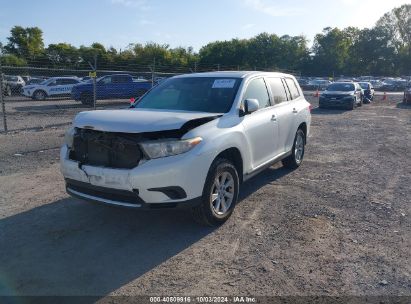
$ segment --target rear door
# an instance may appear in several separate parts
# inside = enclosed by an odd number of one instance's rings
[[[277,154],[279,154],[290,151],[293,143],[295,132],[294,127],[295,121],[294,112],[297,111],[296,106],[296,102],[295,100],[299,98],[299,91],[294,89],[290,90],[288,87],[296,84],[291,83],[287,85],[288,79],[271,77],[273,78],[268,78],[272,95],[275,103],[275,110],[278,123],[278,147]]]
[[[112,76],[113,96],[117,97],[118,98],[128,98],[132,96],[133,94],[132,90],[133,88],[131,80],[131,77],[126,75],[114,75],[116,76]]]
[[[75,79],[73,79],[67,78],[62,80],[63,87],[63,91],[64,95],[70,95],[72,90],[73,86],[79,83],[79,81]]]
[[[249,115],[245,115],[242,123],[246,134],[250,149],[250,153],[252,162],[252,169],[255,169],[274,158],[278,149],[276,140],[278,135],[278,125],[276,119],[275,111],[271,103],[270,98],[264,78],[257,78],[251,80],[248,84],[242,99],[243,104],[246,99],[257,99],[260,105],[259,110]]]

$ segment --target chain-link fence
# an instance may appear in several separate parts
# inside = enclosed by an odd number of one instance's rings
[[[239,70],[246,69],[239,66],[223,66],[216,64],[205,65],[195,64],[191,67],[165,66],[152,64],[147,66],[141,65],[114,66],[102,69],[96,69],[97,62],[90,64],[90,69],[48,67],[36,66],[28,66],[20,67],[0,65],[1,85],[1,104],[2,110],[0,131],[11,132],[63,127],[70,124],[76,114],[82,111],[93,109],[106,109],[125,108],[154,86],[170,77],[181,74],[200,72],[226,70]],[[255,70],[269,70],[256,67]]]

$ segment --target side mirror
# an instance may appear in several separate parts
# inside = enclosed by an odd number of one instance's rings
[[[245,114],[251,114],[255,112],[259,109],[259,101],[256,99],[246,99],[244,102],[244,108]]]

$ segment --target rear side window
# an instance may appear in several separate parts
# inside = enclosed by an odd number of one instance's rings
[[[125,83],[129,82],[129,79],[131,79],[127,76],[113,76],[112,78],[112,82],[115,83]]]
[[[268,78],[268,83],[271,89],[273,95],[274,103],[277,104],[287,101],[287,94],[282,81],[280,78]]]
[[[286,78],[285,80],[288,87],[290,91],[291,97],[291,99],[295,99],[299,97],[300,97],[300,93],[293,79],[289,78]]]
[[[63,79],[63,84],[77,84],[78,82],[77,80],[73,79]]]
[[[269,96],[266,85],[262,77],[258,79],[254,79],[249,83],[243,98],[243,101],[247,99],[257,99],[259,103],[260,107],[260,109],[263,108],[271,106]]]

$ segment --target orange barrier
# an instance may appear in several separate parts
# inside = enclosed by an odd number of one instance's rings
[[[384,92],[383,99],[381,100],[386,101],[387,99],[387,94],[388,93]]]

